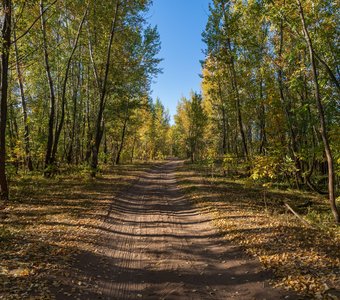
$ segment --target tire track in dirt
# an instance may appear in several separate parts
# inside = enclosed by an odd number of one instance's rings
[[[299,299],[294,295],[287,292],[270,287],[266,281],[271,278],[271,274],[262,270],[258,262],[245,256],[240,249],[229,244],[219,235],[211,223],[209,214],[200,211],[192,205],[177,186],[175,172],[182,162],[178,161],[170,161],[160,166],[156,166],[142,175],[138,181],[114,199],[111,208],[100,229],[101,241],[98,245],[100,249],[98,256],[87,256],[87,260],[91,261],[95,268],[86,270],[98,279],[97,289],[92,291],[87,297],[79,297],[83,299],[220,299]]]

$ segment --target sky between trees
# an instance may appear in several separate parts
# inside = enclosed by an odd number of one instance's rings
[[[38,3],[21,0],[1,0],[1,21],[0,186],[0,196],[5,203],[9,198],[8,179],[23,172],[41,172],[46,177],[53,177],[67,167],[74,166],[85,168],[94,178],[104,165],[139,160],[162,159],[169,156],[188,158],[193,162],[222,165],[226,176],[230,170],[239,170],[241,175],[263,183],[278,182],[299,189],[309,189],[328,196],[331,211],[336,222],[340,222],[337,200],[339,187],[340,157],[339,48],[338,3],[330,0],[282,0],[278,1],[264,0],[213,0],[207,12],[201,2],[171,2],[174,13],[168,23],[162,23],[169,6],[155,3],[155,19],[160,18],[165,37],[164,53],[176,59],[164,64],[166,90],[162,81],[159,90],[165,99],[152,99],[152,84],[161,71],[161,39],[157,27],[150,23],[151,1],[143,0],[82,1],[42,0]],[[205,49],[201,66],[185,64],[189,54],[196,60],[202,48],[200,27],[205,23],[202,36]],[[184,91],[176,83],[197,85],[197,72],[201,72],[202,93]],[[173,123],[164,103],[179,101]],[[183,20],[190,9],[186,22],[176,22],[176,14]],[[179,93],[188,93],[186,97],[180,97]],[[198,24],[193,29],[189,24]],[[176,90],[174,94],[166,92]]]

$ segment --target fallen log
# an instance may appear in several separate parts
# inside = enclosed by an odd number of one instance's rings
[[[311,227],[313,226],[301,216],[295,211],[294,210],[288,203],[284,203],[284,204],[288,210],[292,212],[296,218],[297,217],[302,223],[304,223],[306,226]]]

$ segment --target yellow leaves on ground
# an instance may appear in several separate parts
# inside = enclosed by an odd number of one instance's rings
[[[299,293],[310,298],[321,299],[337,299],[335,290],[340,287],[340,235],[338,231],[326,232],[318,228],[306,228],[289,213],[281,210],[266,210],[263,201],[263,194],[251,186],[245,186],[239,181],[229,181],[224,178],[203,178],[200,171],[186,172],[182,170],[177,174],[182,182],[187,182],[181,186],[195,202],[201,208],[212,213],[214,225],[224,234],[226,239],[235,244],[241,245],[247,253],[258,258],[262,264],[264,268],[273,270],[276,276],[273,284]],[[278,194],[267,190],[266,193],[271,206],[276,205],[280,209],[280,198],[275,205],[275,196],[278,199]],[[289,194],[287,191],[283,197],[295,199],[299,196],[293,192]]]
[[[78,290],[87,287],[84,277],[70,266],[74,258],[73,254],[83,251],[94,252],[95,244],[92,242],[98,239],[96,228],[100,225],[101,219],[112,199],[113,193],[133,181],[139,173],[139,168],[143,169],[142,165],[134,167],[117,167],[114,174],[112,170],[95,180],[89,180],[78,174],[69,175],[49,180],[33,175],[13,183],[13,192],[10,206],[0,212],[0,299],[12,300],[35,299],[54,299],[55,289],[60,290],[65,283],[63,280],[71,281],[77,279],[76,286]]]

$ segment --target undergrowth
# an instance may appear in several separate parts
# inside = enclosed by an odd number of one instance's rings
[[[273,285],[296,291],[300,294],[309,298],[322,299],[337,299],[340,295],[340,255],[339,251],[340,239],[340,228],[334,224],[326,198],[313,193],[280,187],[260,185],[241,177],[232,179],[224,177],[219,174],[212,174],[200,165],[185,165],[178,173],[178,181],[181,187],[199,207],[209,210],[213,217],[213,222],[217,227],[231,243],[240,245],[247,253],[258,258],[264,268],[272,270],[275,275]],[[287,202],[303,219],[309,222],[308,226],[284,207]]]

